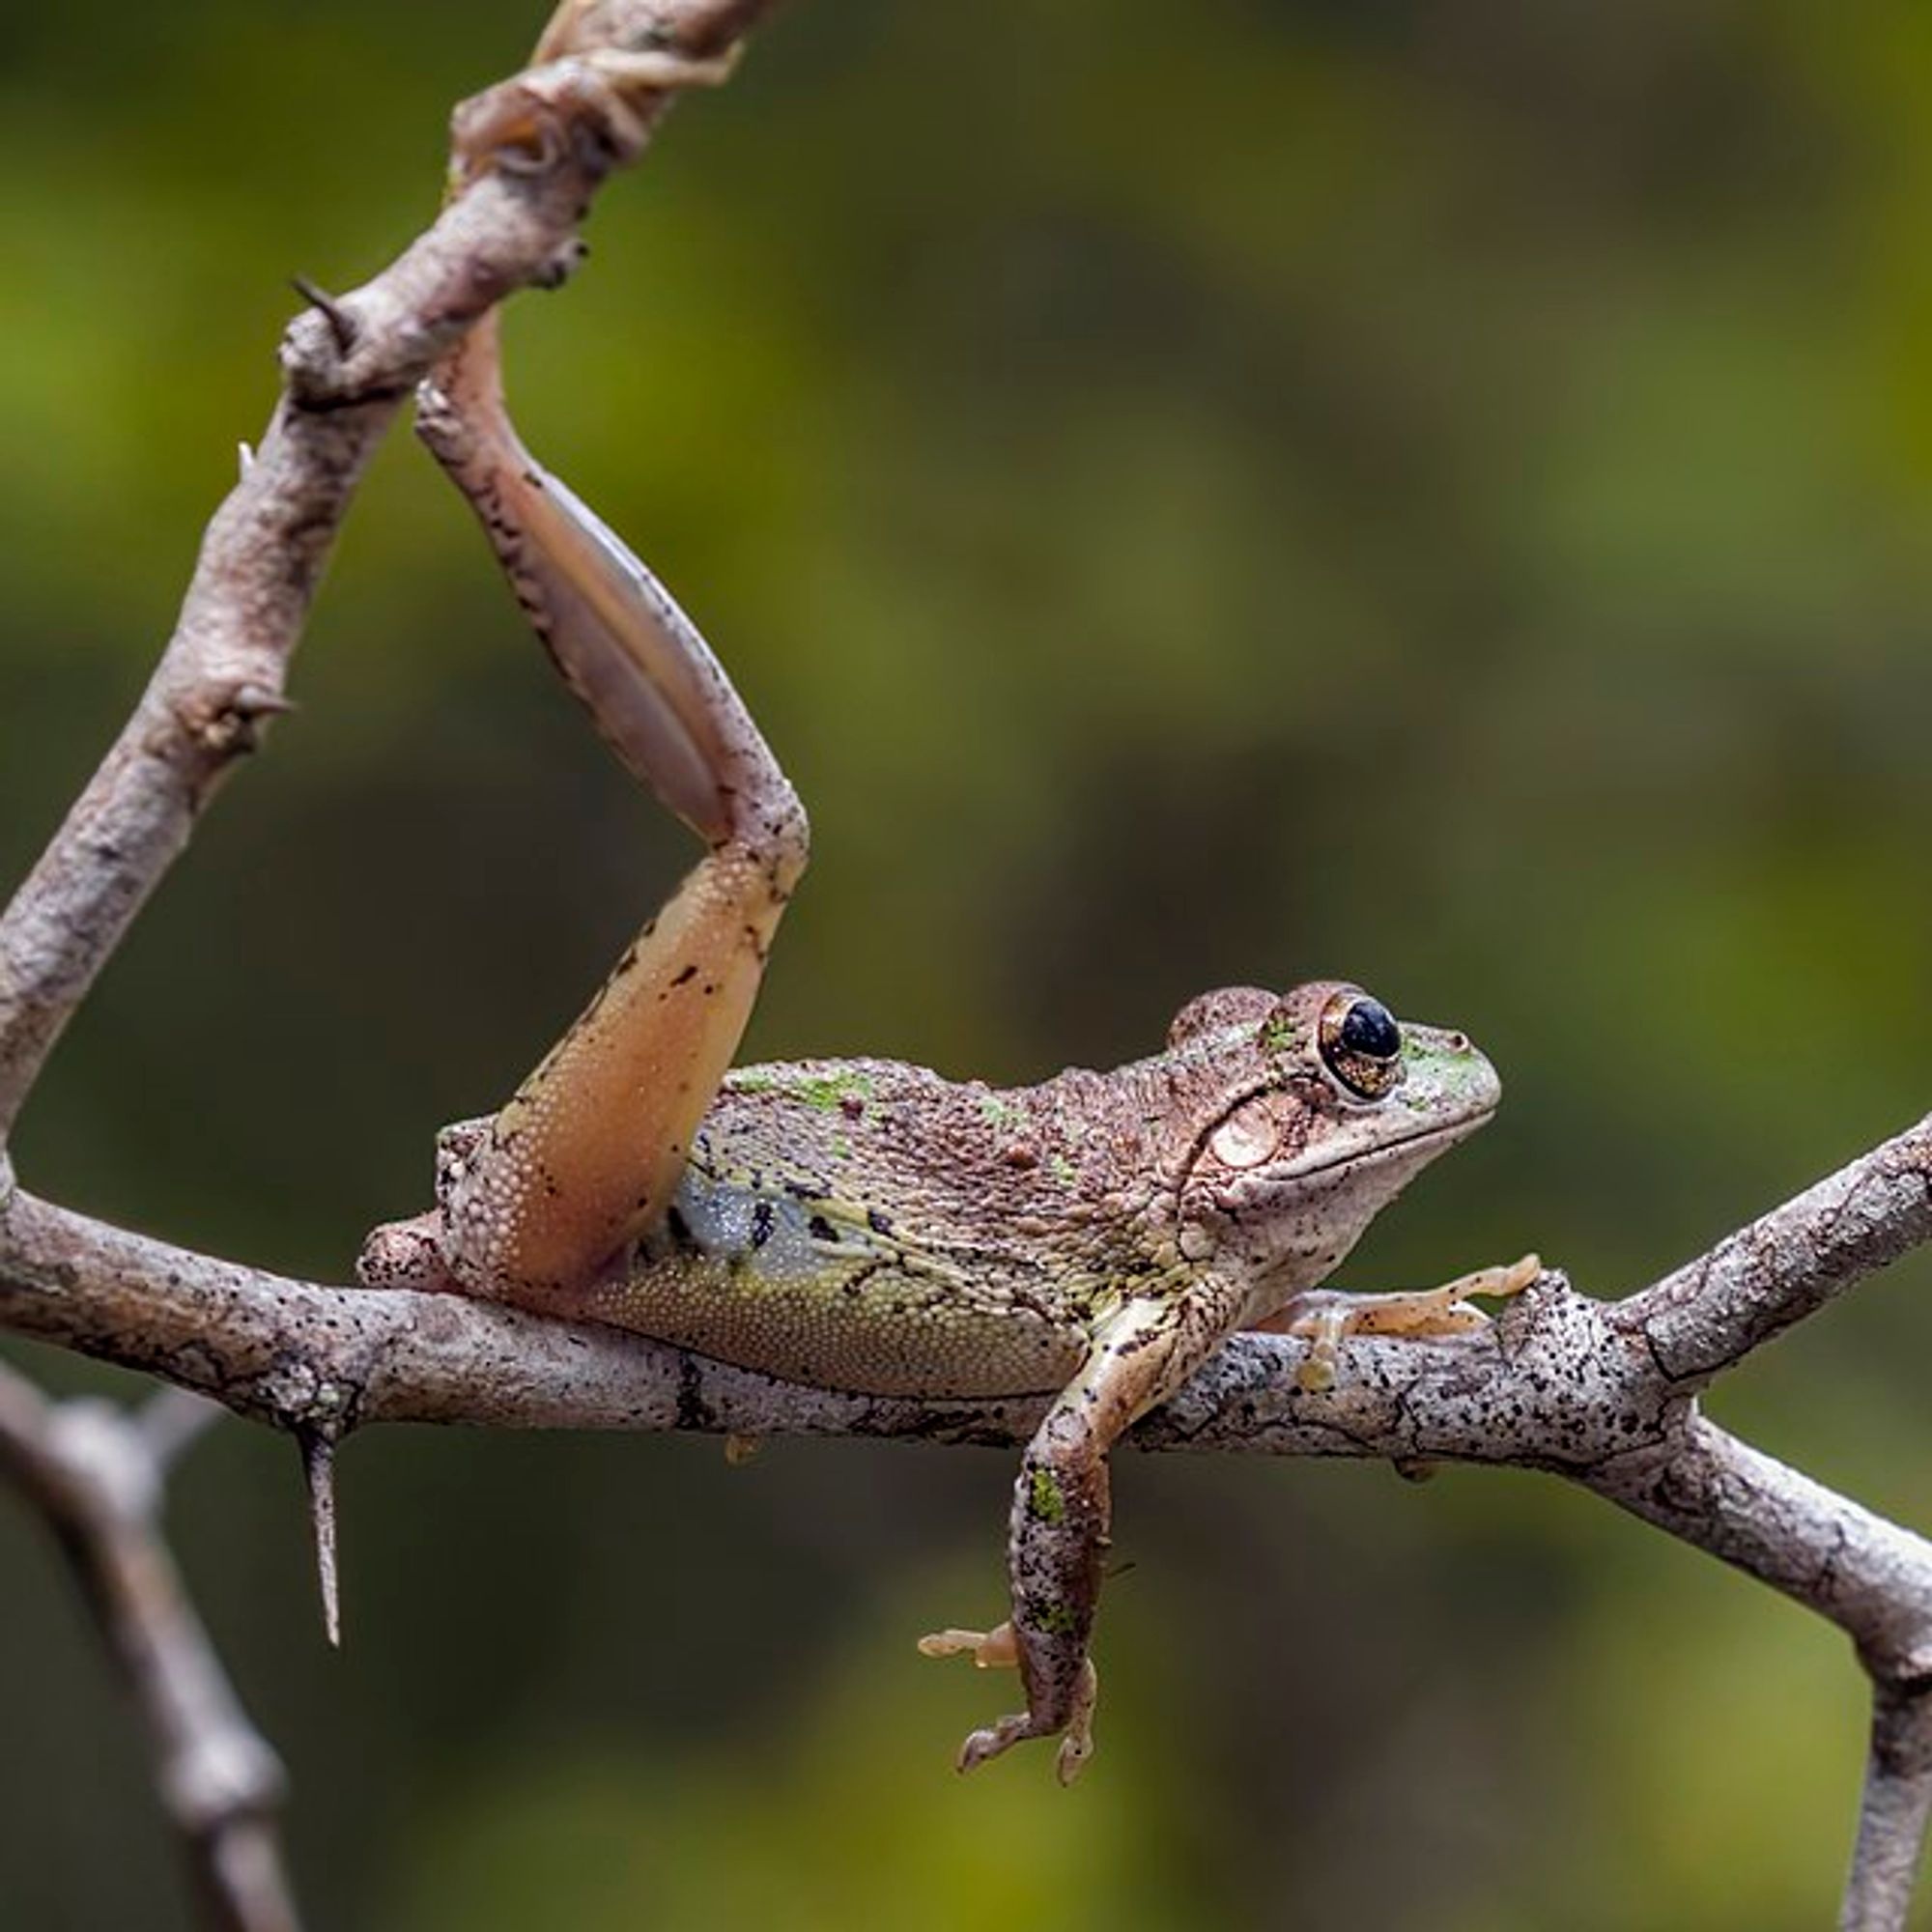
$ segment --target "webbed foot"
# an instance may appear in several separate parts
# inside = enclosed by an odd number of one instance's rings
[[[1334,1386],[1341,1342],[1353,1335],[1398,1335],[1432,1338],[1466,1333],[1487,1325],[1490,1318],[1472,1303],[1471,1297],[1510,1298],[1531,1286],[1543,1272],[1539,1256],[1530,1253],[1512,1264],[1484,1267],[1433,1290],[1368,1294],[1320,1290],[1303,1293],[1259,1327],[1311,1340],[1309,1353],[1296,1374],[1302,1388],[1317,1392]]]
[[[1026,1739],[1062,1734],[1055,1769],[1060,1782],[1067,1786],[1077,1777],[1093,1752],[1093,1717],[1097,1694],[1097,1674],[1090,1659],[1084,1662],[1071,1709],[1063,1725],[1028,1713],[1010,1715],[971,1733],[960,1747],[955,1764],[960,1773],[971,1771]],[[1014,1668],[1019,1664],[1018,1638],[1009,1620],[987,1632],[951,1628],[923,1636],[917,1647],[926,1657],[968,1655],[979,1668]]]

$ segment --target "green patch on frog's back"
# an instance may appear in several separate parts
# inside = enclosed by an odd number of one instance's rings
[[[981,1121],[991,1128],[1008,1132],[1025,1131],[1031,1123],[1024,1102],[1015,1094],[987,1088],[975,1090],[976,1104]]]
[[[803,1063],[778,1063],[736,1069],[726,1075],[723,1092],[742,1095],[775,1094],[821,1113],[860,1110],[875,1095],[874,1077],[863,1065]]]

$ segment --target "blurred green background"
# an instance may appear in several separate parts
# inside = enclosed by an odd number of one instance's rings
[[[981,0],[972,7],[800,0],[597,212],[580,282],[514,312],[510,373],[528,439],[677,585],[728,661],[812,809],[817,861],[784,933],[752,1053],[877,1051],[1001,1079],[1136,1056],[1203,985],[1343,973],[1485,1043],[1511,1089],[1502,1119],[1385,1218],[1346,1275],[1362,1288],[1430,1280],[1536,1245],[1596,1292],[1623,1293],[1914,1117],[1930,1102],[1932,592],[1932,22],[1913,1],[1577,0]],[[713,1442],[379,1431],[346,1455],[347,1652],[323,1647],[290,1449],[238,1424],[196,1452],[173,1500],[180,1548],[248,1703],[293,1768],[292,1856],[320,1928],[985,1927],[1799,1928],[1828,1921],[1849,1843],[1865,1712],[1842,1641],[1759,1588],[1555,1484],[1520,1475],[1121,1458],[1119,1580],[1102,1617],[1102,1754],[1071,1795],[1028,1752],[959,1784],[948,1753],[1007,1689],[913,1656],[917,1631],[996,1615],[1009,1457],[855,1443],[780,1444],[734,1471]],[[301,708],[230,791],[74,1029],[22,1132],[22,1170],[40,1189],[190,1243],[339,1279],[366,1224],[423,1203],[433,1127],[501,1096],[691,856],[682,834],[631,790],[551,680],[459,503],[399,435],[358,502],[293,681]],[[167,630],[202,525],[269,409],[291,271],[347,287],[377,268],[434,208],[446,104],[512,65],[541,18],[511,0],[208,0],[45,9],[0,9],[0,870],[23,869],[124,715]],[[188,1923],[134,1739],[40,1526],[0,1501],[0,1924],[18,1932]],[[1932,1525],[1925,1257],[1869,1287],[1721,1386],[1719,1417],[1910,1524]],[[61,1387],[99,1374],[10,1345]]]

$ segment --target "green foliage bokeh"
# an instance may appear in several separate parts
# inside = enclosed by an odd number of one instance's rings
[[[596,213],[583,275],[510,319],[511,384],[528,440],[674,583],[726,658],[812,809],[817,851],[753,1030],[755,1055],[874,1050],[1003,1079],[1136,1056],[1201,986],[1343,973],[1488,1046],[1510,1090],[1499,1122],[1416,1187],[1350,1265],[1356,1287],[1432,1280],[1535,1245],[1600,1293],[1631,1288],[1922,1111],[1932,1091],[1930,817],[1932,28],[1915,5],[1267,0],[987,0],[971,7],[798,0],[722,96],[690,103]],[[1070,1796],[1024,1752],[961,1786],[947,1753],[1010,1689],[913,1657],[919,1629],[997,1614],[1007,1459],[850,1443],[779,1444],[743,1471],[702,1442],[374,1433],[345,1459],[348,1652],[322,1647],[287,1446],[238,1426],[197,1452],[173,1503],[181,1548],[247,1700],[292,1764],[294,1861],[324,1927],[941,1926],[1799,1927],[1826,1921],[1849,1841],[1864,1712],[1842,1643],[1763,1591],[1543,1480],[1455,1471],[1418,1491],[1378,1469],[1122,1459],[1119,1580],[1103,1611],[1101,1755]],[[586,992],[689,855],[555,691],[458,502],[400,435],[357,501],[268,755],[230,789],[65,1044],[18,1151],[38,1187],[194,1244],[340,1278],[367,1223],[421,1205],[433,1126],[497,1098]],[[434,206],[446,104],[511,65],[540,21],[507,0],[34,9],[0,5],[0,870],[23,870],[125,712],[169,625],[201,526],[269,409],[290,272],[347,287],[379,267]],[[38,1527],[0,1504],[0,1924],[35,1931],[189,1922],[131,1734]],[[1869,1287],[1723,1386],[1719,1417],[1912,1524],[1932,1524],[1922,1259]],[[61,1386],[104,1378],[22,1348]]]

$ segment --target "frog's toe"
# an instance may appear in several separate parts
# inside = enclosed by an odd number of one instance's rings
[[[1002,1753],[1032,1734],[1026,1714],[1007,1716],[992,1725],[976,1730],[966,1738],[956,1757],[956,1768],[962,1774],[972,1771]]]
[[[1311,1347],[1296,1374],[1301,1387],[1314,1393],[1332,1388],[1337,1379],[1341,1342],[1355,1335],[1439,1339],[1480,1331],[1489,1325],[1490,1318],[1470,1297],[1509,1298],[1533,1286],[1543,1270],[1539,1257],[1532,1253],[1510,1264],[1481,1268],[1435,1289],[1367,1295],[1327,1289],[1306,1290],[1255,1327],[1307,1339]]]
[[[1097,1674],[1091,1659],[1085,1662],[1080,1683],[1059,1749],[1056,1764],[1057,1776],[1063,1786],[1070,1785],[1078,1776],[1093,1754],[1093,1721],[1097,1693]]]
[[[922,1656],[940,1658],[960,1655],[970,1656],[978,1668],[1015,1668],[1018,1662],[1018,1646],[1012,1624],[1008,1620],[987,1633],[952,1627],[921,1636],[917,1646]]]
[[[1520,1257],[1516,1263],[1482,1272],[1492,1277],[1492,1285],[1487,1288],[1478,1288],[1473,1292],[1486,1293],[1497,1298],[1512,1297],[1534,1286],[1544,1271],[1540,1256],[1533,1252]]]
[[[356,1263],[356,1276],[363,1287],[382,1289],[406,1289],[423,1292],[462,1293],[462,1288],[442,1257],[440,1213],[432,1211],[407,1220],[382,1224],[366,1237]]]
[[[1062,1735],[1055,1766],[1060,1783],[1067,1786],[1079,1776],[1093,1752],[1093,1718],[1097,1695],[1097,1674],[1090,1659],[1084,1662],[1071,1704],[1064,1719],[1032,1711],[1008,1717],[973,1732],[960,1747],[955,1764],[961,1773],[971,1771],[1025,1740]],[[1017,1663],[1017,1640],[1009,1622],[987,1634],[952,1629],[922,1637],[919,1648],[926,1656],[970,1655],[980,1668],[1009,1667]]]
[[[978,1668],[1011,1668],[1018,1664],[1018,1642],[1010,1620],[986,1632],[952,1627],[925,1634],[917,1641],[921,1655],[936,1658],[968,1656]],[[1034,1733],[1029,1715],[1021,1714],[1001,1719],[996,1724],[976,1730],[966,1739],[957,1755],[956,1767],[962,1774],[977,1768]]]

